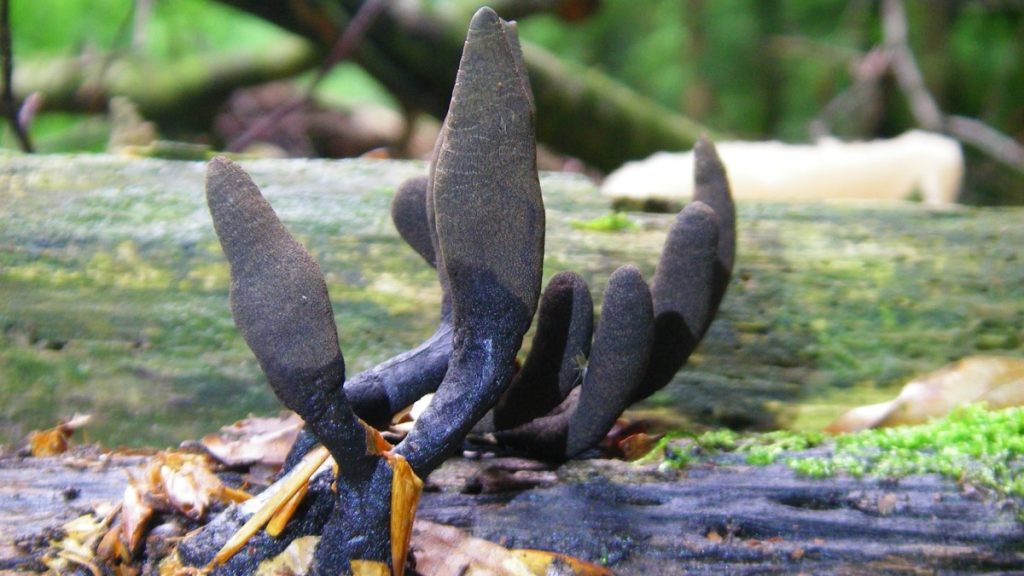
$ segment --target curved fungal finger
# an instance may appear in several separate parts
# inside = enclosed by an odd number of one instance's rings
[[[345,382],[344,389],[355,413],[369,424],[379,429],[387,428],[393,416],[425,395],[436,391],[447,371],[452,348],[452,324],[443,320],[436,330],[429,338],[414,349],[402,353],[356,375]]]
[[[393,219],[402,237],[435,268],[442,291],[442,300],[439,326],[428,339],[415,348],[392,358],[351,378],[344,386],[356,413],[365,421],[378,428],[387,427],[392,416],[425,395],[436,391],[446,374],[452,350],[451,298],[447,270],[443,260],[437,257],[440,251],[436,230],[436,221],[433,200],[433,183],[438,154],[445,141],[446,130],[443,126],[435,144],[427,177],[408,180],[400,188],[392,205]]]
[[[561,403],[548,413],[512,428],[494,431],[494,438],[500,444],[520,451],[533,457],[556,461],[561,461],[567,459],[567,442],[571,418],[576,413],[580,400],[581,388],[576,386]]]
[[[710,324],[726,291],[734,265],[736,248],[736,214],[726,170],[718,155],[713,143],[705,137],[700,137],[694,149],[694,164],[695,184],[693,200],[704,203],[714,211],[718,218],[718,232],[717,255],[713,280],[714,288],[714,296],[709,317],[706,321]],[[701,337],[708,327],[704,325],[700,331]]]
[[[214,226],[229,264],[231,309],[235,322],[257,359],[274,391],[284,404],[302,416],[335,457],[340,459],[353,444],[362,444],[363,429],[349,408],[342,390],[345,368],[324,279],[319,267],[304,248],[289,234],[255,184],[241,168],[225,158],[217,157],[210,161],[207,174],[207,199]]]
[[[562,401],[581,380],[583,363],[590,353],[593,324],[593,304],[586,281],[575,272],[562,272],[553,276],[540,299],[536,327],[530,351],[523,365],[494,409],[494,427],[499,430],[513,428],[549,412]]]
[[[432,267],[436,267],[436,257],[428,220],[427,205],[427,189],[429,180],[427,176],[421,176],[408,179],[400,185],[392,201],[391,208],[392,220],[401,237]]]
[[[654,337],[654,316],[651,292],[638,269],[633,266],[623,266],[612,274],[605,292],[600,321],[594,339],[593,348],[581,389],[580,400],[569,422],[565,455],[572,457],[600,443],[622,413],[632,402],[648,365]]]
[[[405,457],[417,475],[423,477],[455,449],[468,431],[496,401],[512,375],[514,359],[535,312],[540,288],[544,231],[544,211],[537,174],[532,105],[521,69],[501,22],[493,10],[483,8],[473,15],[431,183],[440,261],[448,274],[455,342],[448,371],[433,400],[395,452]]]
[[[665,386],[685,363],[703,335],[702,328],[707,326],[710,322],[715,293],[712,279],[716,262],[718,241],[718,218],[713,210],[701,202],[692,202],[678,215],[669,233],[652,282],[652,292],[655,321],[655,334],[650,363],[634,401],[640,400]]]

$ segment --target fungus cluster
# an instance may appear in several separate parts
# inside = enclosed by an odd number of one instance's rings
[[[734,252],[734,211],[723,167],[709,142],[698,143],[695,200],[680,213],[672,227],[650,288],[634,266],[623,266],[610,275],[596,331],[590,290],[576,272],[556,273],[541,296],[545,214],[537,175],[533,100],[514,26],[485,7],[472,18],[451,102],[427,175],[402,184],[391,207],[394,224],[407,243],[435,268],[444,293],[438,329],[423,344],[345,381],[344,361],[323,274],[308,252],[291,236],[245,171],[222,157],[210,161],[206,192],[214,225],[230,267],[231,308],[236,323],[280,400],[307,423],[285,468],[292,468],[316,443],[324,446],[338,466],[314,476],[292,522],[276,538],[260,533],[229,559],[215,553],[245,517],[230,509],[178,548],[186,564],[212,566],[217,574],[242,574],[301,535],[321,534],[314,560],[314,573],[344,573],[365,562],[402,572],[404,548],[391,549],[397,535],[391,522],[394,482],[402,468],[423,479],[456,450],[471,430],[491,433],[499,443],[533,456],[556,460],[572,458],[599,444],[624,409],[667,384],[706,332],[728,283]],[[374,427],[386,427],[393,416],[430,392],[435,396],[404,439],[393,447],[382,442]],[[536,337],[520,369],[515,359],[539,303]]]

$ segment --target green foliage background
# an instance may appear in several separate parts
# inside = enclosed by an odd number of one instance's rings
[[[522,35],[566,59],[597,68],[673,110],[678,110],[723,134],[752,139],[810,140],[809,126],[831,100],[852,85],[857,58],[881,42],[878,1],[870,0],[644,0],[604,0],[595,15],[571,24],[549,14],[532,15],[521,22]],[[912,45],[928,85],[946,113],[978,118],[1020,142],[1024,140],[1024,27],[1024,7],[1015,4],[974,1],[940,2],[906,1]],[[16,64],[30,67],[38,58],[94,52],[98,54],[131,52],[132,0],[15,0],[11,3]],[[161,62],[191,55],[270,50],[288,34],[267,23],[212,0],[155,0],[146,43],[134,53]],[[880,110],[854,109],[833,119],[831,130],[842,138],[868,138],[895,135],[915,124],[893,81],[886,81]],[[971,167],[968,176],[973,201],[989,203],[1024,201],[1024,178],[968,150]],[[334,104],[368,99],[393,104],[379,85],[352,64],[341,66],[319,95]],[[91,140],[61,136],[81,118],[55,115],[43,117],[33,129],[43,151],[93,150],[102,146],[102,127]],[[458,21],[484,2],[476,0],[421,0],[427,11]],[[9,134],[0,139],[0,147],[15,147]]]

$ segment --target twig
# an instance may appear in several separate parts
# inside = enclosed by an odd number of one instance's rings
[[[363,38],[366,32],[387,5],[389,0],[369,0],[362,4],[352,19],[340,35],[336,43],[313,79],[302,94],[291,99],[278,107],[261,120],[253,125],[226,147],[228,152],[237,152],[243,150],[268,131],[284,118],[310,101],[316,88],[335,65],[347,59]]]
[[[899,85],[906,96],[913,115],[919,124],[926,129],[939,132],[943,126],[943,115],[936,101],[927,88],[919,68],[909,46],[905,8],[901,0],[884,0],[882,4],[882,21],[885,47],[890,56],[890,66]]]
[[[149,25],[153,9],[153,0],[135,0],[132,18],[132,24],[131,39],[130,43],[132,50],[139,51],[145,45],[148,35]]]
[[[946,118],[946,131],[961,141],[971,144],[994,159],[1015,169],[1020,172],[1024,173],[1024,147],[1015,140],[986,124],[976,119],[961,116],[951,115]]]
[[[902,0],[884,0],[882,6],[883,28],[886,48],[890,55],[890,65],[898,83],[907,98],[913,116],[922,127],[930,130],[944,132],[977,148],[994,159],[1019,172],[1024,172],[1024,148],[1018,142],[980,120],[943,114],[932,94],[928,91],[919,68],[909,47],[906,14]]]
[[[934,97],[928,89],[909,45],[907,30],[907,17],[902,0],[882,0],[882,19],[884,39],[882,50],[874,49],[863,56],[858,67],[857,82],[849,89],[839,94],[828,103],[821,114],[811,123],[810,130],[816,136],[827,135],[829,119],[840,113],[859,105],[873,94],[883,73],[887,70],[891,71],[907,101],[915,121],[926,130],[945,133],[964,143],[971,145],[995,160],[1019,172],[1024,173],[1024,147],[1011,137],[979,120],[961,116],[944,114]]]
[[[17,138],[20,148],[28,154],[34,151],[30,138],[23,125],[19,120],[18,109],[16,105],[13,90],[13,57],[9,13],[9,0],[0,0],[0,59],[2,59],[2,71],[4,84],[2,98],[4,107],[8,121]]]

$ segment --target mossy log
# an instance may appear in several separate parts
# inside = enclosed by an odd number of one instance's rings
[[[0,166],[0,443],[12,443],[77,411],[95,414],[84,438],[109,445],[163,446],[198,437],[251,412],[270,414],[280,409],[229,316],[227,268],[203,199],[203,163],[102,156],[2,156]],[[656,416],[672,427],[820,428],[849,407],[893,398],[908,379],[973,353],[1024,355],[1024,276],[1022,211],[1018,209],[928,208],[916,204],[738,204],[737,265],[721,310],[700,348],[670,385],[633,410],[633,417]],[[441,293],[434,272],[399,238],[389,219],[389,203],[400,182],[427,169],[416,161],[242,161],[294,235],[308,247],[326,275],[350,375],[421,343],[436,327]],[[581,231],[573,223],[608,215],[608,204],[583,177],[545,173],[541,179],[548,217],[544,282],[563,269],[581,273],[600,302],[609,275],[621,264],[633,263],[650,279],[673,215],[629,214],[636,227],[618,232]]]
[[[459,527],[473,535],[511,547],[551,550],[609,566],[617,574],[753,574],[774,573],[915,574],[926,572],[985,573],[1012,571],[1024,564],[1020,544],[1024,531],[1014,506],[934,476],[914,476],[899,480],[813,479],[799,477],[782,464],[760,467],[723,463],[706,463],[681,471],[602,460],[574,461],[554,470],[536,462],[505,458],[475,460],[452,459],[432,475],[419,507],[418,519]],[[111,456],[98,461],[95,454],[45,458],[0,458],[0,571],[31,573],[45,570],[38,558],[51,538],[60,538],[60,524],[89,511],[96,503],[118,501],[125,485],[126,471],[142,463],[138,456]],[[413,536],[414,555],[420,547]]]
[[[103,156],[5,156],[0,159],[0,381],[4,441],[9,442],[75,411],[96,414],[84,437],[111,444],[166,445],[197,437],[251,411],[273,412],[277,406],[231,320],[227,302],[227,274],[202,197],[204,164]],[[906,377],[978,351],[1021,354],[1024,320],[1021,210],[935,209],[914,205],[739,204],[736,271],[719,315],[697,355],[668,388],[640,407],[675,415],[674,426],[734,424],[769,429],[828,406],[835,414],[847,405],[894,394]],[[962,572],[1012,570],[1021,565],[1021,525],[1014,505],[937,477],[917,476],[901,480],[803,479],[781,465],[755,468],[734,462],[698,464],[676,472],[603,461],[574,462],[554,470],[524,461],[455,459],[433,475],[419,517],[458,526],[512,546],[553,549],[611,565],[619,574],[784,572],[913,573],[921,568]],[[250,161],[242,163],[325,272],[352,373],[418,343],[433,330],[441,295],[432,271],[398,237],[388,219],[388,205],[398,183],[425,170],[424,164],[386,161]],[[40,566],[25,558],[49,538],[46,530],[99,501],[118,498],[133,458],[22,459],[0,458],[0,569]],[[598,292],[616,267],[630,261],[650,278],[672,215],[631,214],[635,229],[612,233],[576,229],[572,222],[606,215],[609,208],[590,183],[579,177],[548,173],[541,178],[548,214],[546,278],[564,269],[578,270]]]

